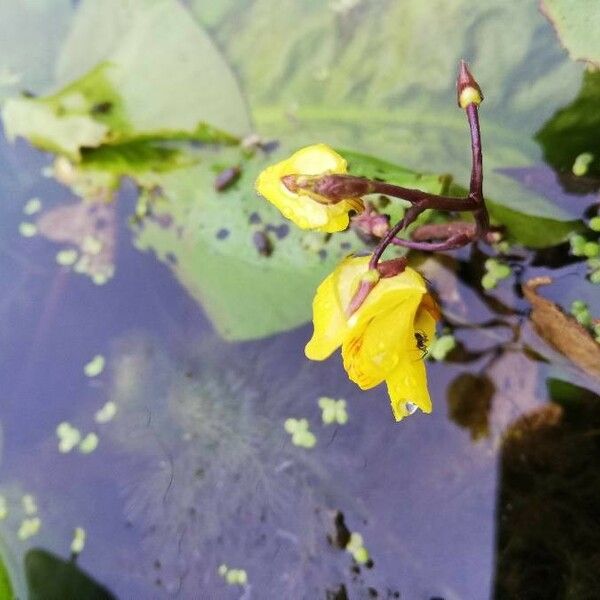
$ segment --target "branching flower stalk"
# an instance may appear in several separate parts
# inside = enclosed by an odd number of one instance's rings
[[[459,106],[465,110],[470,128],[472,159],[469,193],[465,198],[448,197],[356,177],[356,189],[368,189],[368,193],[379,193],[409,201],[411,205],[402,219],[388,231],[373,251],[369,265],[370,271],[385,276],[380,271],[380,260],[388,246],[393,244],[416,250],[438,252],[457,249],[467,245],[478,239],[485,239],[489,241],[491,233],[488,214],[483,195],[483,163],[481,137],[478,112],[479,105],[484,98],[479,86],[471,74],[465,62],[461,61],[457,84],[457,97]],[[419,215],[427,209],[456,212],[472,212],[474,219],[474,223],[459,221],[437,226],[426,226],[416,231],[420,239],[405,240],[397,237],[400,232],[414,222]],[[361,305],[377,281],[376,275],[362,281],[348,309],[351,314]],[[321,190],[325,191],[329,186],[334,190],[343,188],[346,194],[352,193],[350,180],[339,185],[336,181],[349,180],[350,176],[336,175],[327,175],[321,178]],[[428,232],[439,241],[421,241]],[[396,262],[400,272],[404,267],[401,262]]]
[[[415,250],[439,252],[460,248],[480,239],[494,241],[483,196],[483,162],[478,110],[484,96],[465,63],[461,60],[457,83],[458,104],[466,113],[470,131],[472,156],[469,191],[466,197],[460,198],[433,194],[388,183],[348,174],[346,159],[324,144],[318,144],[301,149],[287,159],[266,168],[259,176],[256,183],[257,191],[278,208],[282,214],[301,228],[330,233],[346,230],[354,211],[353,224],[362,233],[381,238],[370,256],[348,256],[318,287],[313,303],[314,332],[304,351],[310,360],[324,360],[340,347],[345,368],[350,378],[363,390],[386,382],[395,418],[400,421],[418,408],[427,413],[432,410],[426,379],[426,372],[422,359],[435,335],[435,325],[440,317],[439,307],[429,292],[424,278],[408,266],[406,258],[381,260],[387,248],[395,245]],[[387,216],[379,213],[362,198],[370,194],[379,194],[407,201],[410,205],[399,222],[390,227]],[[400,238],[398,234],[414,223],[421,213],[430,209],[454,213],[471,213],[473,220],[424,225],[412,232],[411,239]]]

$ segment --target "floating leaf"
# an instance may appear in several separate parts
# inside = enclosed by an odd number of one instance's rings
[[[600,27],[600,4],[595,0],[542,0],[540,6],[541,10],[553,24],[563,44],[574,60],[585,60],[600,66],[600,41],[598,34]]]
[[[56,58],[67,31],[73,11],[73,3],[69,0],[53,0],[44,2],[0,2],[0,101],[20,91],[25,90],[35,93],[44,93],[52,82],[52,75]]]
[[[84,372],[87,377],[95,377],[101,374],[104,369],[105,363],[105,359],[103,355],[98,354],[93,357],[84,367]]]
[[[179,3],[167,0],[135,1],[124,7],[116,0],[89,0],[80,7],[71,33],[65,44],[59,67],[59,78],[66,86],[55,94],[42,98],[15,98],[7,101],[2,113],[8,138],[23,136],[40,148],[65,155],[91,169],[107,170],[119,175],[126,171],[163,170],[181,165],[178,149],[161,146],[166,141],[236,142],[236,137],[250,132],[249,118],[235,78],[211,41]],[[115,37],[113,29],[127,34]]]
[[[84,598],[88,600],[115,600],[114,596],[105,588],[95,581],[72,561],[66,561],[47,551],[37,548],[27,552],[25,559],[25,569],[29,595],[29,600],[80,600]]]
[[[97,448],[99,441],[97,434],[91,432],[84,437],[79,444],[79,451],[84,454],[89,454],[93,452]]]
[[[581,76],[581,67],[568,61],[556,43],[556,38],[533,2],[471,2],[459,0],[441,8],[434,3],[411,1],[396,3],[361,2],[353,8],[335,10],[328,2],[316,2],[308,11],[304,0],[290,0],[283,11],[276,0],[256,0],[243,4],[244,28],[239,28],[239,11],[229,11],[212,29],[227,57],[238,71],[260,132],[300,146],[319,141],[375,155],[418,171],[452,174],[463,187],[469,181],[468,130],[464,112],[456,108],[454,85],[459,58],[468,59],[487,98],[480,109],[484,144],[485,190],[493,217],[508,228],[510,236],[527,245],[541,247],[557,243],[553,226],[562,221],[572,223],[559,234],[563,241],[573,224],[570,217],[535,191],[529,190],[499,171],[506,168],[528,167],[539,162],[539,153],[531,138],[556,107],[571,101]],[[431,45],[432,38],[444,40],[443,44]],[[206,11],[197,7],[197,13],[204,18]],[[426,27],[427,35],[414,35]],[[532,217],[547,219],[539,224]]]
[[[600,189],[600,112],[598,108],[600,101],[600,72],[588,71],[584,75],[580,90],[576,99],[556,112],[536,134],[536,139],[543,148],[544,158],[557,172],[564,187],[573,192],[587,192]],[[574,173],[574,164],[584,155],[589,156],[584,174]]]

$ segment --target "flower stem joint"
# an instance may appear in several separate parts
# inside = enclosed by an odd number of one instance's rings
[[[333,233],[347,229],[353,214],[352,226],[357,233],[379,240],[370,256],[349,256],[318,287],[313,303],[314,332],[304,351],[310,360],[324,360],[341,347],[344,366],[350,379],[364,390],[386,382],[394,416],[399,421],[419,408],[425,413],[432,412],[423,358],[427,343],[434,343],[436,322],[440,317],[440,311],[422,276],[408,266],[406,258],[382,260],[385,251],[391,244],[415,250],[434,252],[453,250],[479,240],[490,241],[491,229],[483,195],[483,164],[478,109],[484,96],[465,62],[461,60],[457,81],[457,103],[466,113],[471,139],[471,176],[468,194],[462,198],[434,194],[381,181],[348,174],[346,160],[327,145],[319,144],[301,149],[289,158],[267,168],[260,174],[256,184],[258,192],[301,228]],[[469,212],[473,219],[416,228],[409,239],[397,236],[425,211],[430,209],[452,213]],[[399,221],[393,225],[362,198],[369,194],[382,194],[391,198],[400,198],[410,204]]]

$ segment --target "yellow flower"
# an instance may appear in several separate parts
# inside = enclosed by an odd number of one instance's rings
[[[347,170],[347,161],[326,144],[317,144],[299,150],[289,158],[269,167],[261,172],[256,182],[256,188],[258,192],[277,207],[285,217],[297,224],[300,228],[329,232],[342,231],[348,227],[350,210],[362,211],[364,207],[359,199],[351,198],[332,203],[327,199],[307,189],[299,189],[293,193],[282,181],[282,177],[293,175],[309,175],[345,174]]]
[[[423,345],[433,342],[439,310],[420,274],[408,267],[398,275],[379,279],[363,303],[352,315],[348,317],[348,305],[368,271],[369,257],[348,257],[319,286],[313,304],[314,334],[305,349],[306,356],[313,360],[324,360],[341,346],[344,365],[350,379],[362,389],[369,389],[385,381],[390,395],[393,414],[398,421],[419,408],[428,414],[432,410],[423,358]]]

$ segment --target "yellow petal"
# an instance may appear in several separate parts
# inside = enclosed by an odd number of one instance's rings
[[[313,303],[313,315],[314,331],[311,340],[306,344],[305,351],[306,356],[312,360],[324,360],[340,346],[347,327],[346,318],[341,308],[336,290],[336,281],[339,275],[335,270],[318,287]]]
[[[256,182],[257,191],[280,210],[283,215],[304,229],[313,229],[326,232],[335,232],[347,229],[349,222],[348,211],[364,208],[362,203],[354,199],[344,200],[335,204],[321,203],[307,195],[292,192],[282,183],[281,178],[287,175],[316,175],[332,173],[347,173],[347,161],[325,144],[317,144],[299,150],[289,158],[267,168],[260,174]]]
[[[314,332],[305,349],[306,356],[312,360],[322,360],[326,358],[340,346],[348,328],[346,310],[349,303],[359,284],[361,275],[367,271],[368,267],[369,257],[350,257],[342,261],[338,266],[318,287],[313,303],[313,314]]]
[[[360,313],[357,321],[349,330],[342,347],[342,355],[349,378],[363,389],[368,389],[382,382],[387,376],[403,360],[403,356],[411,352],[415,346],[414,329],[415,316],[421,299],[421,294],[404,291],[394,293],[390,292],[381,298],[376,306],[371,306],[365,311]]]
[[[413,360],[408,355],[404,355],[404,360],[399,363],[397,368],[386,378],[387,387],[391,402],[392,409],[395,419],[399,421],[413,412],[411,405],[414,405],[426,413],[430,413],[432,409],[431,401],[428,390],[425,364],[423,360]]]

